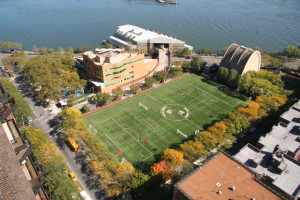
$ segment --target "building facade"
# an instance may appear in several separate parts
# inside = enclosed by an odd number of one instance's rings
[[[17,105],[12,95],[6,93],[0,81],[0,199],[11,200],[9,199],[18,200],[49,199],[46,192],[43,187],[45,179],[41,169],[37,168],[40,166],[35,165],[30,155],[32,148],[32,146],[29,140],[25,138],[18,128],[12,114],[17,107]]]
[[[160,48],[167,48],[170,50],[180,50],[186,47],[190,50],[194,50],[192,46],[185,44],[185,42],[172,36],[153,30],[146,29],[133,25],[128,24],[120,26],[115,30],[115,34],[112,36],[110,36],[108,41],[113,45],[122,48],[127,47],[133,49],[142,50],[146,52],[151,49]]]
[[[237,70],[239,74],[244,74],[251,70],[258,72],[260,70],[261,64],[261,55],[259,51],[253,50],[249,48],[233,43],[228,48],[220,64],[220,67],[225,67],[229,69],[235,69]]]
[[[82,58],[78,58],[82,69],[83,69],[81,75],[84,78],[89,80],[94,86],[96,91],[106,92],[111,93],[113,89],[119,87],[123,87],[127,85],[132,84],[143,79],[152,73],[156,68],[158,64],[158,59],[145,59],[144,53],[134,52],[127,52],[120,49],[97,49],[93,52],[89,51],[82,54]]]

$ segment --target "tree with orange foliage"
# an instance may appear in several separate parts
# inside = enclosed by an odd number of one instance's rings
[[[183,154],[180,152],[174,149],[166,149],[163,154],[162,159],[166,161],[166,162],[170,164],[174,167],[176,167],[180,165],[184,162]]]
[[[151,174],[152,176],[161,175],[165,178],[163,179],[169,179],[173,177],[174,176],[173,169],[174,171],[174,167],[169,164],[164,160],[163,160],[158,163],[156,163],[152,166],[151,167]]]
[[[219,143],[222,141],[224,135],[225,135],[227,127],[226,126],[224,122],[222,121],[220,122],[215,123],[213,126],[212,126],[207,129],[208,133],[209,132],[216,137]]]
[[[239,112],[246,117],[247,117],[248,120],[251,121],[258,119],[259,115],[258,114],[258,110],[260,106],[259,104],[253,101],[247,101],[246,103],[246,107],[240,107],[237,109],[238,111]]]
[[[216,137],[209,132],[207,131],[203,131],[198,133],[198,138],[199,140],[204,146],[207,150],[211,149],[215,147],[217,143],[218,142]]]
[[[189,161],[193,161],[203,155],[207,153],[207,152],[203,144],[199,141],[196,141],[190,140],[184,143],[179,145],[182,153],[183,153],[185,159],[187,159]]]

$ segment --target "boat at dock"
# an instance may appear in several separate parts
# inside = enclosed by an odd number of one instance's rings
[[[175,4],[175,5],[179,4],[176,2],[178,1],[174,2],[170,0],[157,0],[158,2],[163,3]]]

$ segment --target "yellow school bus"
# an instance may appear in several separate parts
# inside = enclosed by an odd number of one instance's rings
[[[73,149],[74,151],[78,151],[79,147],[75,141],[71,138],[69,137],[67,140],[70,145]]]

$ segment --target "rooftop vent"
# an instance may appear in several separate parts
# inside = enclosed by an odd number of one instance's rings
[[[231,189],[233,191],[235,191],[236,188],[234,187],[236,186],[232,186]]]
[[[222,193],[222,191],[218,191],[217,194],[221,195]]]
[[[255,200],[254,196],[253,198],[252,196],[251,200]]]

